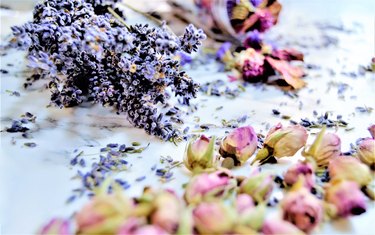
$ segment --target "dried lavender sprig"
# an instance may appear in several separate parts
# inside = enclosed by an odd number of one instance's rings
[[[123,14],[116,6],[117,0],[54,0],[42,2],[35,7],[33,21],[20,26],[12,27],[14,37],[10,40],[10,45],[16,48],[28,50],[28,63],[34,72],[32,78],[28,80],[31,85],[36,79],[47,79],[51,95],[51,103],[61,108],[75,106],[85,101],[89,101],[112,107],[119,113],[124,113],[130,122],[135,126],[145,129],[147,133],[154,135],[166,140],[179,136],[179,132],[173,124],[173,119],[166,117],[165,111],[158,106],[166,105],[171,96],[168,91],[172,92],[183,99],[183,104],[189,104],[189,100],[196,96],[198,84],[191,79],[185,72],[180,70],[180,62],[174,59],[175,54],[182,51],[188,53],[196,51],[206,37],[203,32],[190,24],[186,29],[184,34],[179,37],[169,32],[164,24],[161,28],[155,28],[139,24],[126,27],[119,18]]]

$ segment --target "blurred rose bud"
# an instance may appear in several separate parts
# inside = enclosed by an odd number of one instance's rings
[[[229,157],[233,158],[236,164],[242,164],[248,160],[254,153],[257,147],[258,141],[257,135],[254,130],[251,126],[244,126],[246,127],[241,127],[234,130],[225,137],[222,141],[219,152],[224,158]]]
[[[128,216],[132,207],[132,203],[121,195],[119,192],[115,194],[109,194],[99,195],[92,198],[90,202],[83,207],[76,215],[75,218],[77,225],[78,233],[83,234],[111,234],[115,233],[123,222]]]
[[[262,202],[266,201],[269,197],[273,189],[274,185],[273,176],[268,173],[261,172],[257,171],[255,171],[247,178],[240,184],[240,188],[239,189],[240,193],[245,193],[251,196],[255,202],[259,203]]]
[[[37,234],[42,235],[66,235],[73,234],[72,230],[71,232],[70,222],[67,220],[59,218],[53,218],[53,219],[49,221],[49,223],[43,226]]]
[[[263,149],[259,150],[257,155],[253,163],[258,160],[263,161],[271,156],[278,158],[289,156],[294,156],[296,152],[304,146],[306,142],[308,136],[307,132],[305,128],[299,125],[294,125],[284,128],[280,122],[279,124],[271,128],[265,139]]]
[[[326,196],[326,201],[332,204],[336,207],[338,216],[346,217],[350,215],[359,215],[366,212],[366,200],[365,196],[360,189],[358,184],[356,182],[348,181],[336,181],[331,186],[327,188],[325,198]]]
[[[199,233],[204,234],[224,234],[230,232],[235,222],[236,214],[232,207],[227,207],[223,202],[217,201],[215,202],[204,202],[198,205],[193,211],[193,215],[194,223]]]
[[[254,209],[255,206],[252,197],[247,194],[238,194],[236,198],[235,205],[236,211],[237,209],[238,214],[242,214],[247,212],[245,211],[248,211]]]
[[[174,233],[178,227],[179,222],[179,218],[182,212],[182,206],[181,202],[177,196],[173,192],[167,191],[163,191],[157,195],[153,201],[154,207],[154,211],[151,216],[151,220],[152,224],[157,225],[170,233]]]
[[[168,235],[169,233],[164,230],[160,227],[156,225],[146,225],[146,221],[143,220],[139,218],[129,218],[120,228],[117,233],[119,235],[143,235],[147,234],[154,235]]]
[[[347,157],[341,156],[343,157],[336,157],[331,160],[328,167],[329,175],[332,180],[344,180],[353,181],[357,183],[362,187],[368,185],[372,179],[370,170],[366,165],[362,163],[357,159],[351,156]]]
[[[304,176],[304,186],[310,190],[314,187],[315,183],[315,179],[314,168],[312,164],[307,162],[297,162],[299,163],[293,165],[288,169],[284,175],[284,181],[287,185],[291,186],[295,184],[298,180],[300,176]]]
[[[184,159],[184,164],[189,170],[194,171],[198,171],[206,169],[213,168],[215,164],[214,151],[215,139],[214,137],[210,138],[208,138],[203,135],[200,138],[194,141],[189,142],[187,146],[187,148]]]
[[[295,225],[301,230],[308,233],[312,231],[322,220],[323,216],[323,203],[313,195],[304,187],[300,187],[300,188],[293,190],[286,194],[284,198],[281,203],[281,207],[283,211],[283,219],[288,221]]]
[[[367,138],[360,142],[357,152],[357,156],[361,161],[367,165],[373,170],[375,170],[375,139],[373,139]]]
[[[203,201],[209,201],[216,198],[223,198],[227,196],[230,191],[236,187],[236,181],[232,175],[230,171],[225,170],[221,170],[211,173],[205,173],[198,175],[194,176],[190,181],[186,187],[184,196],[185,200],[189,203],[197,203]]]
[[[318,135],[313,143],[306,152],[304,149],[303,155],[312,157],[320,167],[327,166],[331,158],[338,157],[341,153],[341,141],[339,137],[335,134],[331,133],[325,133],[326,129],[325,125]]]
[[[375,124],[371,125],[368,129],[368,130],[370,133],[373,139],[375,139]]]
[[[296,227],[296,226],[289,222],[278,218],[277,219],[273,218],[274,219],[266,219],[263,225],[262,229],[262,233],[265,235],[303,235],[304,233]]]
[[[264,79],[264,74],[265,70],[264,65],[265,57],[260,53],[256,51],[252,48],[248,48],[248,49],[241,51],[235,58],[235,65],[238,71],[242,71],[242,77],[245,81],[252,82],[258,82]]]

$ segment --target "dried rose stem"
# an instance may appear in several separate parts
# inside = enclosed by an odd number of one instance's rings
[[[171,0],[167,1],[169,4],[173,4],[173,8],[175,12],[174,15],[177,19],[178,18],[183,21],[192,23],[193,24],[202,28],[208,37],[214,40],[219,41],[229,41],[235,44],[239,44],[239,42],[237,39],[230,36],[219,34],[214,33],[213,31],[204,24],[203,24],[197,20],[196,20],[192,14],[191,13],[189,17],[186,16],[186,12],[189,12],[185,8],[178,4],[174,1]]]
[[[151,15],[144,12],[140,10],[135,8],[129,4],[125,3],[126,2],[121,2],[121,4],[135,12],[142,15],[148,19],[156,23],[157,24],[159,25],[157,26],[162,26],[164,22],[156,18]],[[165,25],[166,28],[174,35],[175,35],[171,28],[167,25]]]
[[[117,19],[128,29],[130,29],[128,25],[121,16],[120,16],[110,7],[107,8],[110,13]]]

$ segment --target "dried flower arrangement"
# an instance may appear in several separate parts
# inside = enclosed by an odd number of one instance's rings
[[[51,93],[51,103],[61,108],[75,106],[85,101],[89,101],[111,107],[118,113],[124,113],[129,121],[135,126],[143,129],[148,133],[159,137],[164,140],[168,140],[179,135],[179,131],[165,114],[168,110],[162,109],[168,102],[172,94],[182,98],[180,103],[189,105],[189,100],[196,95],[198,84],[191,79],[184,71],[180,70],[180,62],[173,57],[179,52],[191,53],[198,50],[202,40],[206,37],[202,30],[196,29],[193,25],[189,25],[182,36],[177,36],[170,32],[166,26],[156,28],[140,24],[129,26],[122,20],[122,12],[116,5],[117,0],[108,1],[71,0],[67,1],[56,0],[40,2],[34,9],[33,21],[20,26],[13,26],[13,37],[10,42],[10,46],[27,51],[28,64],[33,69],[33,73],[26,86],[39,79],[46,79]]]

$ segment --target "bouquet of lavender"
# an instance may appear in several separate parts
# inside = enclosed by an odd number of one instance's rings
[[[27,50],[29,66],[33,68],[33,74],[26,85],[30,85],[36,80],[42,78],[48,80],[48,86],[51,92],[51,103],[61,108],[75,106],[85,101],[89,101],[112,107],[119,113],[124,113],[130,122],[135,126],[143,129],[148,133],[167,140],[178,136],[179,132],[172,124],[171,118],[165,116],[167,103],[171,91],[176,96],[181,97],[182,104],[189,104],[189,100],[195,96],[198,84],[193,81],[185,72],[180,70],[180,63],[175,58],[175,54],[179,52],[191,53],[197,50],[205,36],[202,30],[196,29],[193,25],[189,25],[182,36],[177,36],[170,32],[165,25],[159,28],[139,24],[129,27],[122,19],[123,14],[117,5],[117,0],[45,0],[34,8],[33,21],[20,26],[12,27],[14,37],[9,41],[12,47]]]

